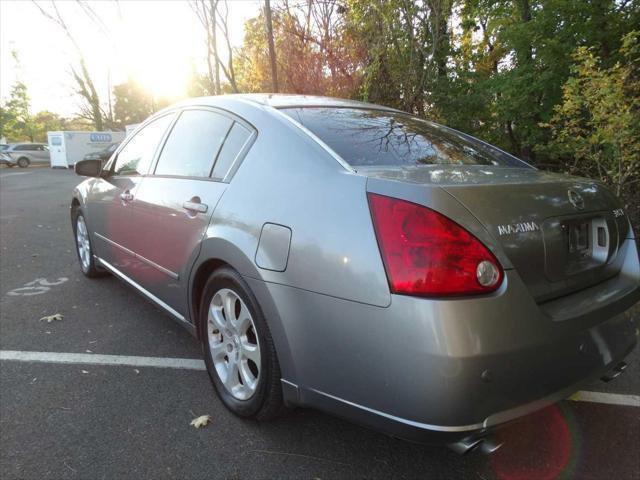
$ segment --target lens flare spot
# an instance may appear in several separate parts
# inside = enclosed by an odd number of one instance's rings
[[[512,425],[496,432],[497,440],[504,445],[491,458],[491,465],[496,477],[502,480],[551,480],[557,478],[567,466],[572,452],[571,433],[559,407],[554,405],[527,417]]]

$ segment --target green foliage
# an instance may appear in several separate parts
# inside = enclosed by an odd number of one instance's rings
[[[32,120],[34,135],[33,141],[47,143],[47,131],[58,131],[71,129],[71,126],[68,120],[55,113],[44,110],[39,112],[33,116]]]
[[[449,81],[447,77],[447,60],[450,53],[450,39],[448,24],[452,9],[452,1],[447,0],[416,2],[400,0],[350,0],[347,9],[347,23],[349,31],[360,44],[359,51],[363,52],[363,78],[359,94],[363,99],[393,106],[419,114],[430,111],[432,117],[440,117],[438,98],[447,88]]]
[[[11,88],[9,99],[2,106],[1,112],[0,137],[5,137],[14,141],[33,141],[35,134],[33,120],[30,114],[29,109],[30,102],[26,85],[20,81],[16,81]]]
[[[552,139],[549,144],[541,149],[558,158],[567,171],[601,179],[614,187],[618,195],[624,195],[630,200],[628,207],[636,210],[640,207],[635,190],[640,179],[640,31],[634,31],[624,36],[620,50],[621,60],[607,69],[602,59],[593,49],[579,47],[573,56],[575,64],[572,68],[572,75],[563,86],[562,102],[555,107],[553,117],[548,125],[552,134]]]
[[[123,130],[126,125],[140,123],[153,113],[159,109],[154,101],[153,96],[149,94],[134,80],[131,79],[126,82],[116,86],[113,88],[114,102],[114,126]]]
[[[488,141],[537,166],[602,179],[622,196],[636,224],[640,224],[640,202],[632,189],[638,189],[640,148],[640,75],[637,28],[640,23],[640,2],[605,0],[325,0],[321,2],[302,2],[298,10],[292,10],[285,0],[274,5],[274,31],[281,91],[293,93],[316,93],[355,98],[391,106],[433,119]],[[269,91],[271,83],[264,17],[260,15],[247,22],[245,41],[237,55],[240,91]],[[309,23],[309,18],[322,18],[323,7],[331,11],[330,49],[323,35],[323,21]]]
[[[47,142],[47,131],[55,131],[73,129],[83,130],[90,129],[90,125],[75,121],[66,119],[55,113],[47,111],[41,111],[32,116],[30,112],[30,101],[26,85],[18,81],[12,87],[8,101],[0,105],[0,138],[5,138],[9,142]]]

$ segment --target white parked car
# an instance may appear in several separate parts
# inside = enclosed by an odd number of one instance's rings
[[[11,144],[0,153],[0,164],[5,164],[10,167],[17,165],[22,168],[25,168],[32,164],[50,164],[50,155],[48,147],[46,144],[38,143],[17,143],[15,144]]]

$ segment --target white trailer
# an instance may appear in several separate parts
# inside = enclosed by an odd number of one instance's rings
[[[83,159],[86,154],[102,150],[112,143],[121,142],[125,137],[125,132],[99,132],[77,131],[56,131],[52,132],[47,132],[48,142],[50,153],[51,168],[67,168],[74,165],[78,161]]]

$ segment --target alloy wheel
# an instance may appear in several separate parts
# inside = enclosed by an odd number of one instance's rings
[[[91,257],[90,258],[91,252],[88,231],[83,216],[79,215],[77,218],[76,231],[76,240],[78,252],[82,268],[85,272],[89,270]]]
[[[232,290],[225,288],[216,292],[213,296],[209,306],[207,324],[208,342],[212,360],[218,377],[229,393],[238,400],[247,400],[255,394],[260,376],[261,364],[261,352],[254,322],[250,311],[241,298]]]

